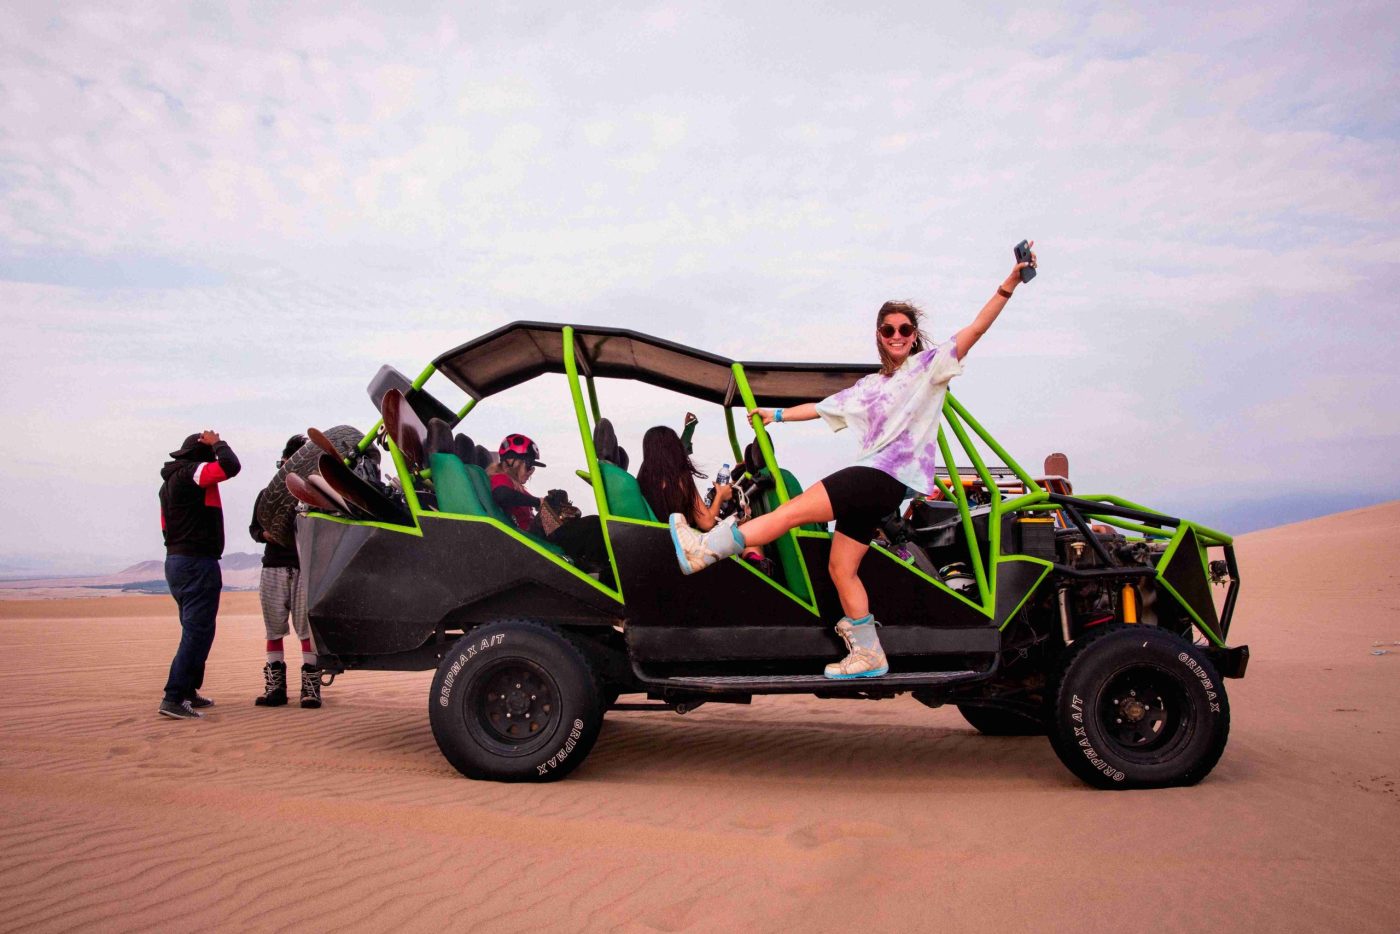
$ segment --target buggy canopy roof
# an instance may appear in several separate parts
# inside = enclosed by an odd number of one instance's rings
[[[573,325],[579,372],[583,375],[637,380],[721,405],[741,405],[731,366],[737,361],[631,330]],[[514,322],[446,352],[432,361],[435,368],[470,396],[480,400],[546,373],[565,373],[563,332],[566,325],[540,322]],[[875,365],[740,362],[757,404],[764,407],[789,406],[819,400],[850,385],[863,376],[879,370]]]

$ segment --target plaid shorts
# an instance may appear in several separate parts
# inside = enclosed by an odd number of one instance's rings
[[[310,639],[311,635],[307,613],[305,589],[302,585],[299,568],[277,567],[262,567],[259,592],[267,639],[272,642],[288,635],[288,616],[299,639]]]

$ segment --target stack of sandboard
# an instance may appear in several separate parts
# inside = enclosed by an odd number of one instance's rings
[[[289,489],[287,477],[295,475],[304,481],[315,472],[322,450],[314,444],[308,443],[286,460],[271,480],[259,501],[256,518],[264,530],[265,537],[285,547],[291,547],[294,540],[294,528],[298,499]],[[363,436],[359,430],[350,425],[338,425],[325,432],[324,436],[346,456],[355,450]]]
[[[356,450],[360,433],[354,430],[354,441],[348,454],[332,435],[337,430],[322,431],[307,427],[307,436],[312,442],[300,451],[310,451],[313,459],[311,472],[290,471],[283,481],[289,494],[308,506],[324,513],[340,513],[359,520],[391,522],[396,525],[413,525],[413,518],[403,504],[391,499],[346,465],[346,457],[379,455],[373,446],[362,452]]]
[[[377,465],[379,453],[372,445],[362,452],[357,449],[363,435],[352,426],[340,425],[323,432],[316,429],[308,429],[309,442],[288,460],[273,478],[259,504],[258,519],[268,539],[288,547],[294,543],[294,524],[298,501],[316,510],[372,520],[408,525],[412,521],[405,507],[391,499],[347,466],[346,459],[367,460]]]
[[[404,505],[390,498],[347,466],[346,461],[371,455],[377,461],[378,452],[372,445],[362,452],[357,449],[363,435],[351,426],[341,425],[324,432],[308,428],[310,442],[285,463],[271,483],[258,512],[269,540],[290,544],[297,502],[319,511],[396,524],[412,524],[412,518]],[[429,431],[402,391],[394,387],[385,392],[380,403],[385,435],[394,441],[411,472],[418,475],[427,467]],[[493,459],[485,449],[477,448],[464,436],[456,435],[453,446],[466,462],[476,463]],[[450,427],[443,422],[438,431],[451,439]]]
[[[412,519],[405,505],[390,498],[347,466],[346,459],[362,456],[356,448],[362,436],[348,425],[323,433],[312,427],[307,433],[311,443],[307,447],[319,452],[312,469],[305,471],[290,470],[284,478],[285,488],[291,496],[317,510],[341,513],[355,518],[411,525]],[[386,435],[394,441],[403,455],[411,472],[420,474],[426,467],[425,441],[427,430],[400,390],[394,387],[385,393],[381,402],[381,414]],[[371,445],[365,453],[379,453]],[[339,437],[331,437],[339,431]]]

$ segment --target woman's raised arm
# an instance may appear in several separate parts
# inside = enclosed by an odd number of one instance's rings
[[[1031,252],[1029,261],[1017,264],[996,292],[987,302],[979,312],[972,323],[958,332],[955,336],[958,360],[962,360],[998,317],[1017,286],[1021,284],[1020,273],[1023,268],[1037,265],[1035,253]],[[1034,241],[1030,241],[1029,246],[1033,248]]]

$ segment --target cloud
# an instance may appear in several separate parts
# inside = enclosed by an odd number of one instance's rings
[[[1,470],[7,508],[34,542],[51,551],[86,522],[117,552],[143,558],[160,543],[150,528],[130,534],[168,435],[211,415],[240,436],[260,466],[292,429],[370,418],[362,387],[381,361],[413,373],[440,350],[512,319],[582,320],[637,328],[747,359],[866,359],[872,310],[889,297],[919,301],[940,338],[972,318],[1009,268],[1011,243],[1035,235],[1044,266],[980,346],[959,389],[1003,441],[1034,463],[1047,448],[1067,449],[1089,485],[1153,495],[1220,477],[1310,476],[1326,463],[1339,483],[1400,492],[1378,467],[1400,456],[1389,418],[1400,309],[1386,301],[1398,267],[1400,80],[1392,5],[1146,8],[1000,5],[953,9],[894,3],[879,13],[812,9],[795,32],[789,19],[748,5],[628,5],[584,17],[506,5],[392,14],[310,7],[168,6],[158,11],[67,2],[0,9],[0,308],[7,429],[33,443]],[[74,423],[103,455],[103,506],[60,517],[17,491],[36,480],[88,489],[90,469],[65,452]],[[818,469],[845,449],[818,433],[792,445]]]

